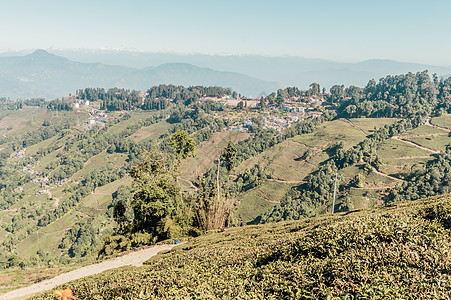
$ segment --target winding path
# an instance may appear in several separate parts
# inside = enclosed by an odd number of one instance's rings
[[[368,136],[368,133],[364,131],[364,130],[353,123],[350,119],[346,118],[345,120],[349,123],[355,128],[360,131],[366,136]]]
[[[97,274],[108,270],[126,266],[134,266],[138,267],[143,265],[144,262],[161,251],[170,249],[177,245],[158,245],[148,248],[139,250],[116,258],[80,268],[57,276],[53,278],[34,284],[30,286],[11,291],[0,296],[0,300],[15,299],[22,299],[25,297],[38,293],[53,289],[57,286],[66,283],[70,281]]]
[[[425,125],[426,125],[439,129],[449,132],[451,132],[451,129],[450,129],[446,127],[439,126],[431,123],[431,119],[427,119],[425,123]]]
[[[377,168],[372,167],[372,171],[377,174],[384,177],[394,180],[398,182],[404,182],[404,180],[397,178],[381,172],[376,169]]]
[[[416,147],[423,150],[431,153],[436,154],[440,153],[441,152],[430,148],[428,148],[414,142],[400,138],[399,136],[393,136],[392,139],[398,140],[400,141]]]

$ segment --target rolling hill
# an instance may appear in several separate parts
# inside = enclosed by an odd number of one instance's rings
[[[43,50],[38,50],[28,55],[22,56],[0,57],[0,76],[4,78],[0,93],[1,97],[9,97],[13,99],[20,98],[27,98],[40,97],[51,98],[64,97],[78,89],[88,86],[106,86],[114,79],[122,76],[134,70],[134,69],[126,67],[105,65],[98,63],[82,63],[71,61],[63,57],[55,55]]]

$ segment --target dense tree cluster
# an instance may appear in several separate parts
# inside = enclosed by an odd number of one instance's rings
[[[255,165],[249,169],[245,170],[243,173],[239,174],[236,180],[236,188],[237,192],[244,192],[251,189],[256,187],[263,183],[268,177],[268,175],[263,168],[258,165]]]
[[[159,85],[151,88],[145,93],[140,93],[139,91],[114,88],[107,91],[101,88],[88,88],[77,91],[77,98],[92,101],[101,101],[101,109],[105,109],[110,111],[131,110],[137,109],[150,110],[162,110],[168,108],[171,102],[178,104],[188,105],[195,102],[204,96],[209,97],[222,97],[225,95],[232,95],[232,90],[229,88],[194,86],[186,88],[182,86],[168,85]]]
[[[72,111],[73,109],[72,103],[67,101],[57,100],[53,100],[49,102],[48,101],[47,108],[48,110],[57,111]]]
[[[58,247],[62,249],[68,248],[68,253],[70,257],[83,257],[90,253],[94,249],[95,249],[99,242],[97,238],[99,229],[94,227],[93,224],[94,218],[87,219],[83,219],[72,226],[66,233]]]
[[[451,112],[450,107],[451,78],[443,79],[439,81],[435,75],[432,79],[426,71],[414,74],[410,73],[403,75],[389,76],[382,78],[376,84],[376,80],[370,80],[366,87],[362,88],[351,86],[347,88],[337,85],[333,86],[330,90],[329,101],[336,103],[340,106],[339,110],[342,116],[353,117],[409,117],[422,111],[424,115],[440,114],[445,111]]]
[[[387,199],[388,203],[395,201],[415,200],[451,192],[451,144],[446,147],[446,151],[437,155],[436,159],[429,161],[424,167],[420,167],[413,168],[414,172],[407,177],[403,183],[392,189]]]
[[[25,106],[29,106],[46,107],[48,102],[44,99],[40,98],[34,99],[36,98],[24,100],[12,100],[4,98],[0,98],[0,111],[5,110],[16,110],[21,109]]]
[[[131,195],[127,191],[121,190],[123,200],[115,200],[114,213],[114,218],[118,224],[120,230],[114,235],[107,238],[100,252],[101,255],[108,255],[118,250],[121,251],[131,247],[147,244],[152,244],[160,240],[171,238],[176,238],[197,233],[194,222],[194,214],[191,208],[189,198],[183,196],[181,189],[177,182],[180,161],[194,155],[195,141],[189,137],[185,131],[177,131],[171,138],[169,143],[175,152],[176,157],[174,161],[160,151],[152,151],[143,153],[141,161],[133,166],[130,173],[138,190],[129,202],[127,198]],[[127,216],[128,209],[132,211],[131,221]]]

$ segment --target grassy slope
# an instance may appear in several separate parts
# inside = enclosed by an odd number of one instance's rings
[[[234,131],[223,131],[215,133],[208,141],[205,141],[196,146],[196,157],[192,158],[189,158],[182,162],[181,169],[181,177],[184,179],[194,181],[199,176],[206,172],[213,167],[215,161],[226,146],[229,140],[235,143],[241,140],[245,140],[251,134]]]
[[[266,172],[274,179],[278,180],[284,186],[278,186],[271,194],[278,197],[282,196],[297,181],[301,181],[306,175],[315,170],[319,163],[329,158],[323,151],[330,144],[342,141],[346,150],[364,139],[366,135],[371,134],[374,128],[393,123],[398,119],[390,118],[362,118],[348,120],[342,119],[329,122],[322,125],[312,133],[295,137],[271,148],[257,156],[244,162],[236,168],[235,172],[240,173],[256,164],[264,167]],[[403,177],[403,174],[408,174],[414,164],[423,164],[430,160],[434,159],[433,153],[399,140],[391,139],[383,143],[375,152],[384,163],[379,170],[382,174],[371,172],[365,175],[365,180],[363,188],[352,188],[343,193],[339,193],[341,202],[345,196],[350,198],[355,208],[367,208],[381,203],[387,188],[392,188],[401,181],[384,175]],[[273,201],[269,202],[259,195],[267,194],[268,185],[265,183],[239,196],[241,204],[234,213],[235,217],[248,221],[252,220],[266,208],[274,205]],[[437,150],[443,150],[450,141],[446,131],[426,124],[402,134],[401,138],[414,141],[421,146]],[[346,184],[358,173],[364,173],[357,165],[343,169],[341,172],[344,177],[342,184]],[[444,126],[451,121],[451,114],[430,120],[432,124],[439,123]],[[298,159],[309,148],[313,154],[308,160],[302,160]],[[271,200],[275,197],[265,197]]]
[[[105,272],[101,274],[68,283],[57,288],[71,288],[78,299],[187,299],[198,298],[213,299],[217,298],[232,299],[351,299],[355,298],[388,299],[447,299],[451,291],[451,235],[450,231],[451,195],[442,196],[411,202],[397,203],[391,206],[331,215],[297,221],[233,228],[225,232],[213,232],[192,240],[150,260],[147,266],[136,268],[129,267]],[[47,292],[32,299],[50,299],[51,295]]]
[[[136,142],[140,142],[146,140],[157,138],[167,130],[170,128],[171,124],[165,121],[162,121],[140,129],[129,137]]]
[[[374,126],[380,127],[396,120],[387,118],[377,119],[361,118],[363,119],[337,120],[323,124],[314,133],[300,136],[288,140],[243,163],[234,171],[237,175],[256,164],[263,166],[272,179],[236,198],[241,204],[235,212],[235,218],[250,221],[280,200],[290,187],[297,184],[321,162],[328,158],[322,151],[328,144],[343,141],[346,149],[364,139],[365,134],[370,134]],[[378,153],[385,163],[380,170],[386,174],[407,173],[414,163],[426,161],[433,158],[428,152],[397,140],[391,140],[378,149]],[[236,141],[247,138],[248,134],[233,132],[222,132],[214,135],[212,139],[197,146],[197,158],[187,160],[182,167],[182,178],[192,180],[196,179],[196,171],[202,173],[212,167],[213,161],[229,139]],[[381,196],[372,192],[378,187],[382,190],[397,183],[376,174],[366,176],[365,189],[351,190],[350,195],[356,208],[373,206]],[[37,184],[31,183],[26,186],[27,195],[12,208],[18,208],[40,202],[44,208],[52,208],[63,196],[63,187],[55,186],[50,189],[53,200],[44,195],[36,197],[36,192],[40,189]],[[106,163],[113,163],[118,166],[124,163],[126,156],[122,154],[108,154],[104,151],[89,160],[85,168],[75,174],[70,180],[78,181],[89,171]],[[8,112],[8,116],[20,117],[26,122],[41,126],[44,118],[52,117],[51,113],[35,108],[27,108],[20,112]],[[104,208],[95,210],[95,204],[99,201],[104,204],[111,200],[110,195],[90,195],[83,206],[76,210],[88,217],[93,215],[97,212],[104,213]],[[141,129],[131,137],[137,141],[142,141],[159,135],[169,127],[165,121]],[[146,118],[151,114],[146,112],[131,113],[132,118],[113,126],[110,131],[117,132],[138,121]],[[24,246],[19,251],[29,257],[34,254],[30,247],[37,238],[35,233],[21,242]],[[442,134],[433,138],[442,138],[443,132],[430,126],[424,126],[406,134]],[[35,169],[39,171],[56,159],[60,149],[41,158]],[[56,141],[55,137],[27,148],[27,155],[33,155],[38,149],[48,147]],[[18,213],[13,211],[0,215],[0,222],[7,223]],[[68,112],[52,118],[66,117],[82,119],[86,116]],[[308,148],[314,153],[307,161],[298,159]],[[445,125],[450,115],[431,120],[433,125],[438,120]],[[360,170],[353,168],[345,176],[349,179]],[[44,237],[41,242],[46,250],[52,248],[51,243],[46,243]],[[53,240],[63,235],[65,226],[59,225],[60,234],[54,236]],[[446,141],[440,140],[439,147],[443,148]],[[6,233],[2,230],[0,240],[4,239]],[[56,223],[65,223],[64,218]],[[70,138],[68,134],[63,140]],[[412,156],[411,160],[405,156]]]
[[[328,157],[321,151],[327,144],[343,141],[347,149],[364,138],[366,134],[371,134],[372,128],[395,122],[395,119],[364,119],[338,120],[324,124],[312,134],[299,136],[284,142],[245,162],[236,168],[235,173],[239,173],[256,164],[264,166],[273,179],[281,181],[266,181],[261,185],[241,195],[237,199],[241,204],[235,212],[235,218],[250,221],[280,200],[289,188],[314,169],[316,165]],[[61,254],[56,246],[67,229],[76,221],[97,214],[104,214],[106,207],[111,199],[111,194],[120,183],[116,182],[106,187],[108,191],[89,196],[75,209],[61,219],[52,223],[41,231],[39,237],[39,247],[37,247],[38,233],[34,233],[22,241],[18,249],[20,255],[24,257],[32,257],[39,248],[55,255]],[[384,162],[380,170],[387,174],[407,173],[413,164],[433,159],[431,153],[397,140],[388,140],[377,152]],[[374,173],[366,177],[364,188],[349,190],[355,208],[367,208],[377,204],[381,197],[379,192],[397,183]],[[218,148],[224,147],[230,136],[224,133],[218,133],[210,140],[199,145],[197,151],[198,156],[184,166],[182,176],[190,177],[194,166],[200,166],[204,171],[209,168],[219,152]],[[25,186],[27,196],[12,207],[13,211],[0,212],[0,222],[7,225],[13,216],[18,214],[17,208],[41,203],[45,207],[51,207],[57,203],[56,197],[61,199],[63,187],[54,186],[51,190],[54,200],[50,201],[46,195],[36,196],[38,185],[30,183]],[[22,116],[24,120],[21,127],[10,129],[8,133],[18,134],[33,127],[40,128],[45,118],[63,118],[63,112],[58,116],[53,116],[43,110],[27,109],[22,112],[10,112],[16,117]],[[77,180],[91,168],[110,162],[121,165],[126,157],[121,154],[108,155],[105,151],[90,159],[86,168],[74,175],[72,179]],[[167,122],[161,122],[140,130],[131,137],[137,141],[142,141],[159,135],[167,129]],[[423,126],[405,134],[415,135],[431,135],[435,138],[442,138],[437,147],[443,147],[447,141],[442,129],[436,129],[429,126]],[[121,123],[113,126],[114,132],[118,132],[137,121],[149,117],[147,113],[133,114],[126,124]],[[36,167],[38,171],[56,159],[57,151],[43,157]],[[27,154],[32,155],[40,148],[50,146],[54,141],[50,139],[28,148]],[[431,120],[432,124],[444,126],[450,122],[451,114]],[[313,150],[313,156],[306,161],[297,160],[308,149]],[[355,166],[342,172],[347,172],[346,177],[350,178],[359,171]],[[232,137],[234,141],[246,138],[247,134],[241,134]],[[9,234],[0,228],[0,242]],[[75,114],[67,113],[66,117],[75,118]],[[25,227],[19,234],[25,232]],[[79,116],[80,120],[85,116]]]
[[[236,168],[235,173],[239,174],[257,164],[265,169],[266,173],[274,180],[278,180],[278,186],[272,189],[274,182],[267,181],[259,186],[238,196],[241,203],[234,213],[234,218],[248,222],[254,220],[257,216],[283,198],[284,194],[294,185],[301,183],[304,177],[316,169],[319,164],[329,157],[323,150],[329,145],[342,141],[346,150],[363,140],[374,128],[393,123],[397,119],[389,118],[363,118],[361,119],[340,119],[325,123],[318,127],[313,133],[301,135],[285,141],[244,162]],[[356,208],[372,206],[376,203],[376,199],[362,202],[362,196],[357,193],[350,194]],[[376,182],[386,182],[385,177],[373,175],[367,185],[373,189]],[[348,180],[360,171],[352,166],[349,170],[344,170]],[[307,159],[298,159],[309,149],[313,154]]]
[[[16,250],[20,257],[27,258],[33,257],[38,249],[52,255],[60,256],[61,251],[57,246],[66,232],[75,223],[85,218],[92,217],[97,215],[104,219],[107,207],[112,200],[111,195],[117,188],[120,184],[131,185],[131,179],[128,177],[109,184],[96,190],[96,192],[83,199],[79,205],[61,218],[53,222],[47,226],[28,236],[18,244]],[[12,211],[3,212],[0,215],[0,222],[4,224],[8,224],[13,216],[18,215],[20,207],[29,206],[41,207],[45,209],[52,209],[64,196],[63,190],[66,186],[62,186],[52,185],[49,189],[52,194],[53,201],[46,195],[36,196],[36,192],[41,189],[38,184],[30,182],[24,188],[26,195],[22,200],[17,201],[12,207]],[[74,174],[69,181],[79,182],[89,171],[107,164],[112,164],[116,167],[123,165],[127,156],[119,153],[109,154],[104,151],[99,154],[90,158],[83,169]],[[24,111],[18,111],[10,112],[9,115],[14,114],[15,117],[21,117],[25,120],[32,118],[37,125],[35,126],[42,126],[43,118],[52,116],[45,110],[39,109],[27,109]],[[36,162],[34,169],[40,171],[52,162],[59,160],[58,155],[61,152],[61,148],[55,151],[46,155]],[[26,149],[26,156],[33,156],[39,149],[48,147],[54,144],[57,140],[59,136],[56,136],[38,143]],[[127,126],[146,118],[151,114],[147,113],[131,113],[132,117],[124,124],[120,123],[112,127],[116,130],[123,129]],[[76,114],[72,112],[65,112],[59,114],[58,118],[66,117],[75,119],[77,115],[81,121],[86,116]],[[6,237],[7,233],[2,229],[0,232],[0,242]],[[61,143],[72,137],[70,134],[61,139]],[[29,124],[19,130],[23,130],[32,128]],[[17,234],[25,232],[27,226]]]
[[[443,127],[451,130],[451,114],[446,114],[440,117],[434,118],[431,120],[431,124],[441,127]]]

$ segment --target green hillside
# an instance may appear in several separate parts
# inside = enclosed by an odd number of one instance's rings
[[[321,94],[317,85],[305,91],[290,87],[273,93],[262,99],[237,101],[236,107],[225,104],[236,92],[218,87],[188,87],[165,85],[152,87],[145,93],[119,89],[110,90],[87,88],[62,101],[27,100],[18,102],[0,99],[0,276],[9,284],[0,284],[1,293],[40,280],[28,275],[30,269],[47,271],[41,277],[53,276],[62,271],[61,266],[83,264],[96,259],[100,250],[105,255],[185,235],[195,236],[213,228],[294,220],[325,215],[332,211],[343,212],[372,208],[404,200],[414,200],[450,192],[451,157],[450,134],[451,110],[448,91],[451,87],[451,79],[434,83],[426,72],[383,78],[379,83],[371,82],[364,88],[334,86],[330,93]],[[144,210],[139,211],[135,201],[143,185],[133,183],[130,170],[146,161],[148,151],[158,153],[162,168],[152,180],[164,173],[173,188],[161,206],[159,200],[142,198]],[[171,145],[170,140],[178,131],[196,143],[195,156],[182,160]],[[152,207],[163,207],[158,226],[141,223],[141,219],[153,220],[145,217]],[[224,157],[225,147],[233,149],[230,162]],[[416,91],[413,95],[399,86],[408,86]]]
[[[4,241],[9,235],[5,228],[14,220],[21,227],[14,231],[16,237],[11,241],[19,256],[25,258],[33,258],[38,250],[46,254],[48,258],[61,256],[66,250],[58,246],[65,234],[75,223],[94,218],[96,224],[102,224],[100,231],[107,234],[114,224],[111,218],[106,215],[113,200],[111,196],[121,184],[128,186],[132,183],[127,177],[116,179],[82,197],[77,204],[62,216],[44,226],[36,226],[39,217],[23,218],[23,210],[30,211],[34,209],[43,214],[54,209],[69,196],[67,192],[70,187],[74,187],[88,176],[100,168],[105,167],[119,171],[129,166],[129,154],[118,152],[110,153],[106,151],[110,144],[104,144],[100,153],[85,158],[82,168],[73,171],[61,185],[57,182],[43,184],[39,181],[24,183],[20,197],[6,210],[0,212],[0,241]],[[295,136],[271,147],[261,153],[240,163],[233,172],[232,178],[237,178],[257,164],[267,174],[257,186],[233,195],[237,205],[232,214],[235,223],[252,221],[271,207],[280,202],[291,189],[301,184],[306,176],[316,170],[317,166],[330,158],[324,150],[332,144],[343,141],[345,150],[364,140],[374,129],[398,121],[393,118],[364,118],[360,119],[341,119],[325,122],[311,133]],[[386,189],[394,186],[402,181],[402,176],[409,173],[413,165],[424,163],[433,159],[434,151],[443,151],[447,141],[446,130],[425,125],[407,132],[396,139],[390,139],[380,145],[376,152],[383,162],[379,170],[370,171],[365,177],[364,185],[359,188],[345,188],[355,175],[362,172],[357,165],[341,170],[344,177],[343,188],[339,191],[337,204],[351,200],[353,208],[366,208],[382,203]],[[61,170],[60,158],[74,150],[64,149],[66,145],[73,143],[73,137],[81,132],[81,120],[86,120],[89,116],[67,112],[50,115],[42,109],[25,108],[23,112],[13,111],[15,117],[21,116],[28,125],[19,129],[25,134],[30,126],[42,127],[44,117],[48,117],[56,123],[65,118],[74,122],[73,128],[26,148],[24,155],[32,157],[40,155],[30,168],[49,177]],[[182,166],[181,184],[189,190],[196,181],[197,177],[214,167],[214,162],[229,140],[236,143],[250,138],[251,134],[228,131],[213,134],[210,138],[197,146],[197,157],[186,161]],[[164,121],[144,127],[141,122],[153,113],[131,112],[127,118],[116,115],[116,119],[106,132],[116,135],[126,131],[132,142],[144,145],[148,143],[153,144],[174,126]],[[423,144],[427,147],[431,146],[421,140],[409,144],[408,140],[418,136],[429,142],[428,137],[436,138],[437,150],[426,151],[417,146]],[[21,174],[25,157],[13,158],[9,162]],[[437,119],[444,122],[451,117],[447,115]],[[309,149],[310,153],[306,159],[300,159]],[[431,124],[437,120],[433,117]],[[45,178],[41,175],[34,178]]]
[[[450,233],[451,195],[442,196],[411,202],[400,202],[386,207],[335,214],[289,222],[232,228],[224,232],[212,232],[198,238],[191,239],[186,243],[151,259],[146,266],[138,268],[130,267],[114,270],[68,283],[57,288],[70,288],[78,299],[179,299],[183,298],[266,299],[358,299],[362,298],[379,299],[447,299],[451,291],[451,237]],[[48,292],[31,299],[50,299],[52,293]]]

